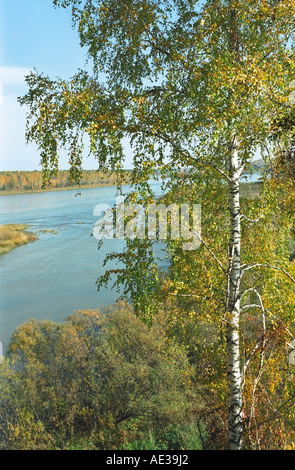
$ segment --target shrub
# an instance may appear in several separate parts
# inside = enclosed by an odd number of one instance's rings
[[[30,320],[16,330],[12,338],[7,356],[9,361],[0,372],[0,384],[2,391],[0,402],[0,448],[43,448],[46,435],[46,447],[62,449],[90,446],[99,449],[116,449],[133,442],[140,447],[148,446],[181,446],[190,441],[185,436],[184,430],[198,408],[192,382],[192,371],[184,351],[167,337],[164,326],[156,320],[151,328],[137,318],[128,303],[119,303],[105,310],[77,312],[64,323]],[[25,420],[30,423],[30,433],[25,434],[21,424]],[[143,438],[152,428],[153,432],[151,440]],[[12,431],[17,425],[19,430],[17,437]],[[13,405],[4,407],[4,403],[13,400]]]

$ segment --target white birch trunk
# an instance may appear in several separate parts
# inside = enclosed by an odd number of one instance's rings
[[[242,405],[241,380],[239,337],[240,298],[239,300],[241,268],[240,267],[240,244],[241,240],[240,223],[240,190],[239,186],[240,176],[240,172],[237,148],[237,141],[235,138],[231,154],[229,191],[230,231],[229,256],[228,291],[228,309],[229,315],[227,329],[227,370],[229,394],[228,428],[229,436],[229,450],[241,450],[243,438]]]

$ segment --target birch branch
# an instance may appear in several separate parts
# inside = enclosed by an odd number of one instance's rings
[[[258,304],[250,304],[246,305],[240,308],[240,311],[242,311],[249,308],[257,308],[261,309],[261,306]]]
[[[196,231],[192,230],[192,233],[196,235],[199,239],[202,244],[204,245],[207,250],[211,255],[220,267],[224,273],[226,275],[227,275],[227,271],[226,270],[222,264],[218,259],[213,252],[202,238]]]
[[[183,149],[178,145],[170,138],[167,136],[165,136],[158,132],[153,132],[152,135],[157,137],[167,143],[170,144],[175,151],[181,154],[187,159],[191,160],[196,163],[209,167],[220,173],[221,176],[225,178],[228,182],[231,182],[231,178],[222,170],[215,165],[210,162],[202,160],[201,158],[197,158],[192,156],[188,151]],[[141,129],[136,132],[141,132],[142,134],[146,134],[151,135],[151,132],[147,130]]]
[[[263,331],[264,331],[263,335],[258,342],[248,357],[244,365],[243,371],[243,375],[242,379],[244,384],[245,376],[246,372],[252,359],[260,346],[262,341],[262,361],[264,358],[264,352],[266,341],[265,337],[266,331],[265,313],[265,309],[263,303],[262,298],[258,291],[254,288],[250,288],[243,292],[243,293],[240,298],[242,298],[246,293],[250,292],[254,292],[258,298],[259,302],[259,305],[253,304],[251,304],[244,306],[245,308],[254,305],[262,310],[262,317]],[[262,367],[262,362],[261,364],[261,369]],[[243,308],[242,306],[241,311]]]
[[[230,177],[222,170],[215,165],[210,162],[207,162],[201,159],[198,159],[188,154],[187,157],[188,158],[193,161],[202,165],[205,166],[209,167],[220,173],[228,182],[230,182],[232,181]]]
[[[267,340],[266,337],[266,332],[265,311],[262,299],[258,291],[254,288],[251,288],[247,291],[253,291],[256,295],[258,297],[260,305],[257,307],[260,307],[262,312],[263,335],[262,336],[252,352],[248,357],[244,365],[243,371],[242,382],[243,383],[242,388],[244,387],[245,381],[245,375],[251,361],[258,350],[261,345],[261,354],[259,367],[257,375],[254,381],[252,392],[252,400],[248,425],[248,429],[249,433],[253,419],[256,423],[255,415],[256,395],[256,391],[264,370],[265,348]],[[258,443],[259,443],[258,436],[256,437]]]
[[[262,215],[256,219],[251,219],[246,216],[243,214],[241,214],[240,218],[243,219],[247,220],[247,221],[252,223],[256,223],[263,217]]]
[[[242,277],[245,271],[253,269],[257,267],[264,267],[281,271],[283,273],[295,284],[295,279],[284,269],[278,266],[268,264],[256,263],[255,264],[249,265],[242,269],[241,276]]]
[[[173,292],[169,292],[169,295],[171,295],[179,297],[196,297],[204,300],[208,300],[211,298],[207,297],[201,296],[197,294],[181,294]]]

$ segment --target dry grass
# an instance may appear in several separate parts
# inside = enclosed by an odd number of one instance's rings
[[[8,224],[0,226],[0,255],[8,252],[18,246],[24,245],[34,241],[37,239],[37,235],[35,233],[27,231],[29,227],[24,224]]]

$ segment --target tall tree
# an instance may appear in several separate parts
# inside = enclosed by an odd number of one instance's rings
[[[226,300],[228,398],[228,440],[230,449],[241,449],[243,444],[242,383],[240,349],[240,317],[241,281],[245,274],[256,269],[276,269],[294,281],[282,265],[271,266],[266,263],[241,263],[241,220],[247,221],[247,216],[240,211],[240,178],[258,150],[264,155],[269,142],[271,117],[287,99],[288,85],[294,76],[294,59],[293,46],[295,2],[291,0],[275,2],[268,0],[209,0],[202,2],[191,0],[127,0],[119,2],[112,0],[53,0],[54,6],[71,7],[73,22],[79,32],[81,46],[86,47],[93,72],[80,71],[69,81],[49,79],[36,71],[27,76],[29,91],[19,102],[29,107],[27,139],[36,141],[41,152],[45,183],[58,168],[58,145],[68,148],[72,179],[78,181],[81,175],[84,134],[89,136],[90,150],[97,158],[101,169],[120,170],[125,158],[123,137],[129,140],[132,150],[134,170],[132,182],[149,198],[148,180],[156,168],[170,177],[171,187],[180,186],[183,180],[183,167],[190,168],[189,175],[193,181],[201,180],[205,183],[214,178],[219,186],[227,185],[227,202],[225,208],[228,214],[226,254],[221,260],[210,247],[210,243],[202,235],[201,242],[220,269],[225,281],[224,296]]]

